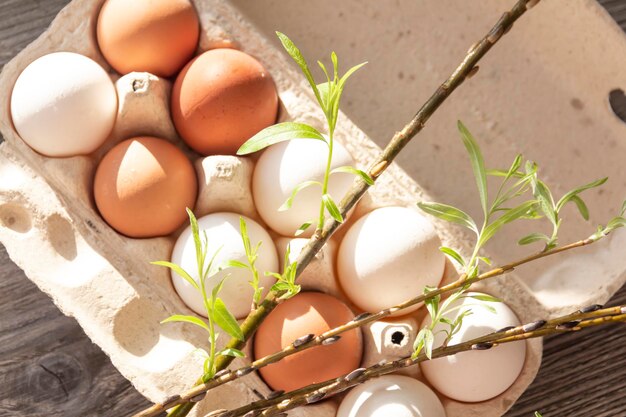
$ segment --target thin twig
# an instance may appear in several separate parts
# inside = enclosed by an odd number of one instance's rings
[[[174,406],[194,400],[198,401],[203,398],[205,393],[210,390],[248,374],[253,370],[257,370],[303,350],[329,343],[337,340],[339,335],[348,331],[385,318],[399,311],[423,302],[436,296],[449,293],[463,287],[508,273],[518,266],[546,257],[591,244],[593,240],[585,239],[547,251],[541,252],[518,260],[494,269],[469,279],[463,273],[454,281],[444,286],[387,309],[382,310],[376,313],[359,315],[349,322],[318,335],[308,335],[303,339],[299,339],[282,350],[254,361],[249,365],[236,370],[232,370],[204,383],[195,386],[183,394],[169,398],[136,415],[135,417],[143,417],[154,416]]]
[[[414,359],[409,356],[392,361],[380,363],[367,368],[360,368],[349,373],[334,379],[304,387],[271,399],[261,400],[233,410],[225,410],[215,414],[215,417],[262,416],[269,416],[278,415],[294,408],[316,402],[346,390],[367,380],[397,371],[403,368],[416,365],[429,359],[424,352]],[[458,344],[439,347],[432,351],[432,359],[453,355],[462,352],[472,350],[487,350],[506,343],[551,335],[578,331],[586,328],[606,324],[626,321],[626,306],[621,306],[602,309],[593,308],[579,310],[573,313],[548,321],[540,320],[516,327],[499,331]]]
[[[375,180],[383,173],[407,144],[422,130],[426,123],[435,112],[456,89],[468,78],[475,75],[477,64],[482,58],[529,8],[537,3],[537,0],[519,0],[510,11],[505,12],[489,32],[478,42],[471,47],[461,63],[444,83],[443,82],[403,129],[395,134],[381,154],[372,165],[369,171],[370,176]],[[265,318],[280,302],[280,293],[270,292],[259,308],[251,312],[242,324],[243,342],[232,338],[225,347],[241,349],[254,333]],[[342,224],[330,217],[325,223],[322,230],[318,230],[303,249],[297,259],[297,269],[296,276],[300,275],[336,230]],[[353,208],[369,188],[368,184],[358,177],[351,189],[344,197],[339,206],[343,218]],[[170,417],[185,417],[194,406],[194,402],[177,405],[168,415]],[[218,371],[227,368],[234,358],[227,356],[221,356],[216,364]],[[135,416],[150,416],[155,414],[140,413]],[[203,380],[199,379],[196,384],[203,384]]]

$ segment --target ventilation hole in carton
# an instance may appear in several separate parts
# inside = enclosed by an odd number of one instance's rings
[[[0,206],[0,225],[9,229],[15,232],[24,234],[28,232],[32,229],[32,222],[31,217],[27,210],[21,206],[14,203],[7,203]]]
[[[392,333],[391,338],[392,343],[396,345],[401,345],[405,337],[405,335],[403,332],[399,331],[396,331]]]
[[[626,95],[622,89],[613,89],[609,94],[609,101],[611,108],[613,112],[618,118],[624,122],[626,122]]]
[[[115,316],[113,328],[113,333],[115,338],[121,347],[133,355],[140,357],[144,356],[150,352],[159,340],[159,331],[160,321],[164,318],[163,313],[156,308],[154,303],[141,298],[136,298],[124,306]]]
[[[63,217],[57,214],[54,214],[47,219],[46,229],[49,241],[57,253],[68,261],[73,261],[77,256],[77,246],[74,231],[71,224]]]

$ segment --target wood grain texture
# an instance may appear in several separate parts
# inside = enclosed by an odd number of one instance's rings
[[[63,316],[48,297],[38,290],[9,259],[4,248],[0,247],[0,417],[27,416],[31,417],[126,416],[149,405],[116,370],[103,352],[86,337],[74,319]],[[608,417],[626,416],[626,355],[624,326],[615,326],[549,339],[545,342],[544,361],[537,379],[509,413],[508,417],[532,417],[534,410],[542,411],[545,417],[555,416]],[[3,65],[44,30],[56,14],[70,0],[0,0],[0,65]],[[601,0],[621,26],[626,29],[626,0]],[[626,287],[615,296],[612,303],[626,303]]]

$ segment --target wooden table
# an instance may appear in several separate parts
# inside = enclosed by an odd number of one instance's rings
[[[0,417],[11,416],[48,417],[127,416],[149,404],[114,368],[105,354],[89,340],[75,321],[62,315],[47,296],[40,292],[9,259],[4,248],[0,246]],[[546,340],[543,365],[537,379],[506,416],[513,417],[532,417],[534,410],[542,411],[545,417],[581,416],[590,417],[626,416],[626,334],[623,326],[614,326]],[[0,0],[0,65],[3,65],[43,31],[56,14],[70,0]],[[621,26],[626,29],[626,0],[600,0]],[[626,286],[612,299],[611,304],[626,303]]]

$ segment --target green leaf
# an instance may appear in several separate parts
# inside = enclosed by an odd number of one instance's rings
[[[485,294],[470,294],[466,296],[480,301],[486,302],[497,303],[503,302],[499,299],[493,296]]]
[[[624,216],[625,213],[626,215],[626,200],[625,200],[622,205],[620,213],[620,216]]]
[[[200,291],[200,288],[198,284],[183,268],[176,264],[170,262],[164,261],[156,261],[151,263],[152,265],[163,266],[169,268],[184,279],[197,290]]]
[[[435,320],[438,315],[439,311],[439,304],[441,299],[441,295],[437,295],[437,296],[429,298],[424,301],[424,303],[429,313],[433,320]]]
[[[301,52],[295,45],[286,35],[282,33],[277,31],[276,34],[281,42],[284,48],[292,58],[300,67],[312,88],[320,105],[322,104],[319,92],[310,70]]]
[[[316,185],[322,187],[322,184],[318,181],[306,181],[297,185],[292,192],[289,198],[279,207],[278,211],[285,211],[291,208],[294,200],[297,194],[304,189],[311,186]]]
[[[478,247],[483,247],[486,242],[491,239],[500,228],[509,223],[522,217],[538,203],[533,200],[522,203],[518,206],[507,211],[485,228],[480,235],[479,241],[477,243]]]
[[[230,276],[231,275],[227,275],[222,279],[213,287],[211,297],[211,305],[214,305],[216,300],[218,299],[218,296],[222,289],[225,282]]]
[[[314,223],[310,221],[302,224],[296,231],[294,235],[297,237],[298,236],[305,232],[305,231]]]
[[[473,219],[468,214],[457,208],[445,204],[430,202],[419,202],[417,204],[420,209],[425,212],[443,220],[461,225],[473,231],[478,234],[478,229]]]
[[[424,329],[426,330],[424,336],[424,345],[425,353],[428,359],[432,359],[432,355],[434,340],[434,336],[433,332],[429,329]]]
[[[422,328],[418,333],[414,342],[413,346],[414,354],[411,356],[414,358],[419,355],[420,351],[423,349],[424,343],[425,334],[427,329],[426,328]]]
[[[317,85],[319,91],[321,102],[321,106],[324,113],[327,119],[331,117],[330,112],[332,105],[332,98],[334,90],[333,87],[335,84],[329,81],[327,82],[321,83]]]
[[[338,208],[332,198],[329,194],[324,194],[322,197],[323,202],[330,215],[339,223],[343,223],[344,220]]]
[[[583,200],[578,196],[574,196],[569,199],[577,206],[577,207],[580,213],[584,220],[589,220],[589,211],[587,206]]]
[[[600,186],[604,184],[608,179],[608,177],[605,177],[592,182],[574,189],[565,194],[558,202],[556,205],[557,212],[568,202],[572,200],[572,198],[576,196],[586,190]]]
[[[517,154],[512,164],[506,174],[504,180],[505,182],[512,177],[517,174],[522,162],[522,158],[523,158],[521,154]]]
[[[552,194],[549,189],[545,183],[539,180],[535,180],[534,184],[534,195],[538,202],[540,207],[544,214],[553,225],[557,227],[558,219],[558,213],[555,207],[554,200]]]
[[[311,126],[302,123],[290,122],[284,122],[279,124],[273,125],[264,129],[245,142],[237,151],[237,155],[245,155],[253,153],[275,144],[278,143],[295,139],[311,139],[320,140],[327,143],[325,138],[318,130]]]
[[[202,328],[210,333],[210,328],[204,321],[199,318],[194,316],[184,315],[173,315],[160,322],[161,324],[173,322],[181,322],[193,324],[197,326]]]
[[[223,248],[222,244],[213,254],[210,259],[205,271],[203,275],[204,278],[209,277],[213,275],[218,272],[219,272],[220,267],[218,265],[215,269],[214,266],[215,260],[216,258]],[[205,255],[202,256],[206,256],[206,252],[205,250]]]
[[[227,268],[231,267],[236,268],[249,269],[249,265],[237,260],[227,260],[222,264],[222,268]]]
[[[465,262],[462,257],[458,252],[451,248],[447,247],[440,247],[439,250],[454,260],[462,266],[465,266]]]
[[[520,245],[526,245],[539,241],[546,241],[546,242],[550,240],[550,238],[544,234],[540,233],[532,233],[526,236],[525,236],[518,241],[519,246]]]
[[[464,290],[459,290],[451,295],[445,299],[441,306],[442,315],[448,313],[449,309],[452,304],[463,296],[465,292]]]
[[[535,412],[535,417],[542,417],[542,416],[539,412]]]
[[[353,174],[362,178],[364,182],[371,186],[374,185],[374,181],[370,175],[362,170],[360,170],[350,166],[344,166],[333,169],[330,173],[331,175],[335,173],[339,173],[340,172]]]
[[[626,226],[626,218],[620,216],[614,218],[609,221],[605,229],[605,233],[609,233],[618,228]]]
[[[224,356],[228,356],[237,358],[241,358],[245,357],[245,354],[240,350],[233,348],[226,348],[221,351],[217,354]]]
[[[488,214],[488,200],[486,176],[483,157],[477,143],[471,134],[461,121],[458,121],[458,128],[461,134],[465,146],[469,154],[471,163],[478,188],[481,204],[486,218]]]
[[[202,244],[199,233],[199,228],[196,217],[190,208],[186,208],[187,213],[190,221],[190,225],[195,247],[196,257],[199,279],[203,280],[204,264],[204,260],[206,253]]]
[[[339,86],[342,92],[345,84],[348,79],[357,71],[367,64],[369,62],[363,62],[363,63],[356,65],[351,68],[343,75],[339,81]]]
[[[250,256],[251,252],[251,246],[249,237],[247,229],[247,225],[244,218],[241,215],[239,220],[240,226],[240,232],[242,239],[242,244],[243,242],[245,252],[247,256]]]
[[[223,301],[219,298],[217,298],[214,303],[213,310],[214,318],[216,323],[225,331],[232,337],[242,341],[244,340],[244,336],[242,331],[239,325],[234,317],[227,308]]]

